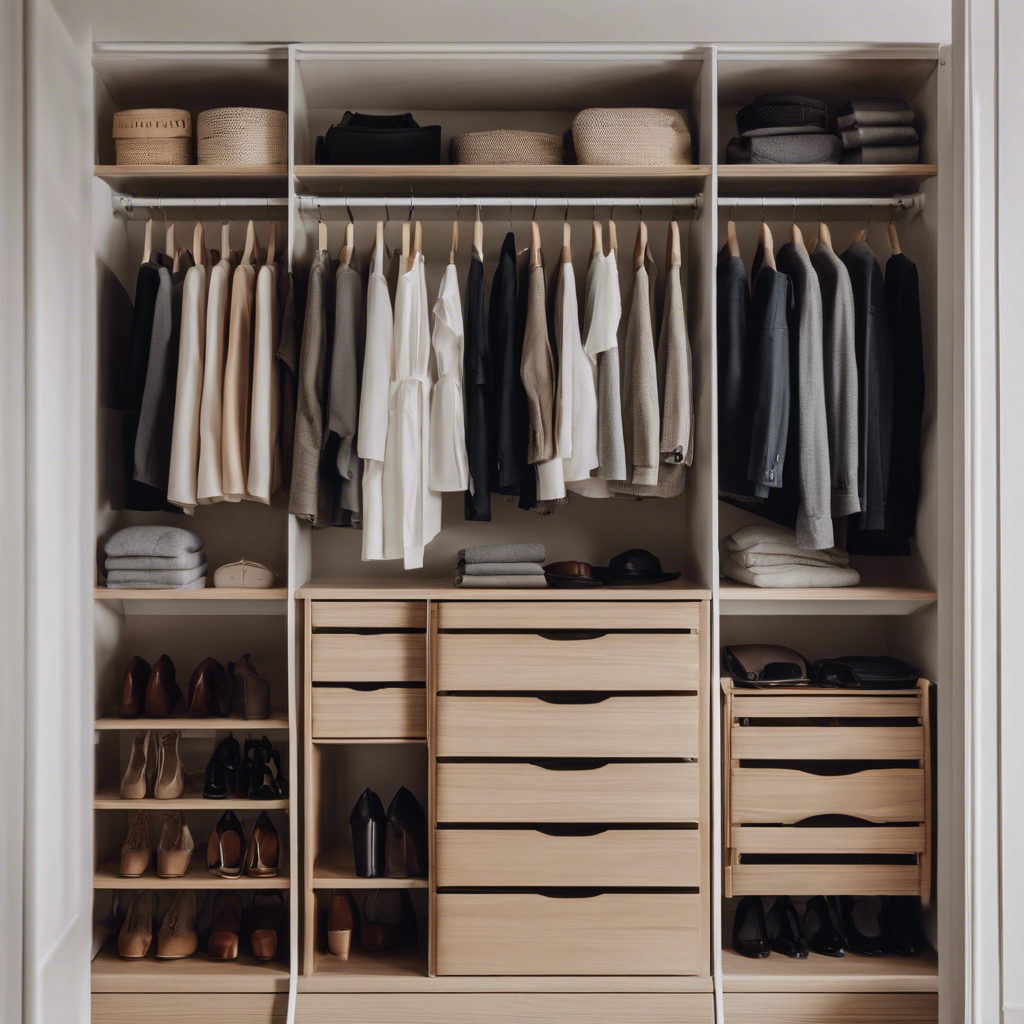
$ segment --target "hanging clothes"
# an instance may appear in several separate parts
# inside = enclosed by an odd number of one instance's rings
[[[384,535],[383,474],[387,440],[394,337],[394,330],[391,301],[384,270],[384,249],[381,235],[373,254],[367,289],[367,307],[365,341],[358,426],[357,450],[363,465],[362,490],[363,512],[363,534],[362,557],[364,561],[384,559]]]
[[[648,245],[642,264],[634,270],[628,312],[624,349],[623,383],[623,427],[627,475],[611,484],[612,493],[634,496],[642,489],[657,485],[660,459],[660,417],[652,305],[656,268]]]
[[[279,341],[277,356],[280,391],[280,446],[282,467],[281,486],[286,490],[290,489],[294,438],[297,394],[298,350],[294,286],[294,279],[290,271],[278,275],[278,296],[280,316]]]
[[[491,377],[490,354],[484,310],[484,288],[482,254],[474,247],[471,256],[466,288],[464,379],[466,414],[465,419],[469,483],[465,496],[465,520],[470,521],[491,521],[490,496],[491,485],[490,468],[489,412],[491,397]]]
[[[434,317],[432,344],[437,366],[438,379],[434,387],[430,418],[430,487],[435,491],[466,491],[469,481],[465,429],[465,411],[462,382],[464,347],[464,328],[456,267],[450,262],[444,272],[433,311]]]
[[[925,388],[923,343],[917,266],[904,254],[895,252],[885,265],[884,282],[887,310],[892,329],[892,410],[891,451],[883,530],[863,530],[854,518],[850,520],[847,549],[852,553],[870,555],[911,555],[911,540],[915,535],[921,480],[921,454],[922,422]]]
[[[862,241],[849,246],[840,257],[849,272],[854,297],[855,317],[855,344],[858,374],[859,408],[859,439],[858,490],[861,508],[856,527],[865,530],[883,530],[885,523],[886,494],[889,480],[892,428],[893,392],[892,384],[893,366],[892,331],[882,274],[874,254],[866,242]]]
[[[252,363],[255,294],[258,267],[252,262],[244,262],[235,268],[232,280],[227,352],[225,362],[222,410],[221,463],[224,501],[236,502],[247,496],[248,446],[250,423],[250,379]]]
[[[199,459],[196,496],[198,505],[222,501],[224,497],[221,456],[222,444],[224,368],[227,350],[227,329],[230,304],[230,288],[236,262],[236,253],[227,253],[210,269],[207,292],[203,381],[199,429]]]
[[[338,264],[335,275],[335,292],[333,332],[328,348],[329,358],[326,364],[324,385],[326,420],[321,458],[320,486],[326,493],[330,524],[341,527],[358,526],[362,520],[361,473],[357,451],[358,408],[361,366],[363,361],[362,278],[349,262]]]
[[[258,271],[255,286],[250,427],[248,441],[247,498],[268,504],[281,483],[281,457],[279,443],[281,398],[276,355],[279,343],[278,270],[276,263],[265,263]]]
[[[429,487],[430,407],[432,384],[429,374],[430,340],[423,254],[418,252],[407,264],[397,283],[394,313],[394,354],[389,402],[389,419],[383,479],[384,535],[384,558],[403,557],[405,569],[422,568],[424,547],[440,530],[441,495]]]
[[[823,345],[824,375],[831,478],[831,511],[833,517],[842,517],[861,511],[858,489],[858,381],[855,342],[855,317],[853,292],[848,270],[828,243],[822,238],[809,256],[819,282],[823,307]]]
[[[740,256],[730,256],[727,246],[723,246],[718,255],[716,275],[717,345],[718,433],[718,488],[721,496],[749,494],[748,467],[751,463],[751,379],[754,374],[759,350],[750,340],[754,335],[748,327],[751,299],[746,270]]]
[[[310,272],[299,360],[298,385],[289,507],[289,512],[317,526],[321,525],[318,503],[319,467],[324,428],[323,398],[327,336],[333,313],[333,297],[331,285],[331,258],[326,251],[318,250],[314,255]]]
[[[557,457],[554,428],[555,410],[555,365],[546,312],[546,287],[542,253],[538,253],[537,263],[529,268],[527,283],[527,303],[524,321],[524,338],[520,369],[526,398],[529,423],[527,454],[528,465],[533,466],[536,474],[536,510],[546,512],[567,502],[562,459]]]
[[[134,453],[134,478],[156,490],[162,503],[166,499],[173,428],[184,279],[193,262],[190,252],[182,251],[178,272],[160,266],[160,276],[154,310],[153,326],[145,384]]]
[[[201,262],[187,269],[183,285],[181,324],[173,425],[168,480],[168,501],[192,515],[197,503],[200,416],[204,369],[208,276],[207,267]]]

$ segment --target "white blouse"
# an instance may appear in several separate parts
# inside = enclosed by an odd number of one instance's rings
[[[280,389],[277,366],[278,326],[277,265],[268,263],[261,267],[257,276],[253,336],[252,386],[250,412],[249,454],[247,484],[248,498],[269,504],[272,495],[280,485],[282,473],[279,439],[280,415]]]
[[[209,275],[205,331],[205,360],[199,428],[199,458],[197,496],[198,505],[223,501],[221,460],[222,409],[224,370],[227,345],[227,330],[231,279],[235,263],[233,254],[227,254],[211,269]]]
[[[434,387],[430,418],[430,487],[437,492],[467,490],[469,483],[468,460],[465,436],[465,415],[463,389],[464,326],[456,267],[449,262],[444,273],[433,310],[434,318],[432,340],[437,366],[438,378]]]

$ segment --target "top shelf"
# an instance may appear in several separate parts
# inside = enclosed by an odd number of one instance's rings
[[[287,167],[275,165],[241,166],[188,165],[94,165],[94,177],[104,181],[115,191],[131,195],[157,195],[163,197],[243,196],[257,198],[287,196]]]

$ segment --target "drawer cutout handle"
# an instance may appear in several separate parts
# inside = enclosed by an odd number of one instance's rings
[[[589,771],[599,769],[607,766],[609,762],[590,759],[556,758],[536,759],[526,762],[532,765],[550,771]]]
[[[567,825],[556,825],[536,826],[535,831],[542,834],[554,837],[590,837],[599,835],[609,831],[606,826]]]
[[[607,631],[599,630],[577,629],[573,630],[540,630],[537,634],[540,638],[553,641],[581,641],[598,639],[607,635]]]
[[[571,692],[559,693],[537,694],[537,699],[549,704],[562,705],[589,705],[601,703],[611,698],[615,694],[594,692]]]
[[[547,898],[558,899],[587,899],[596,897],[602,895],[603,890],[597,889],[550,889],[539,892],[538,894]]]

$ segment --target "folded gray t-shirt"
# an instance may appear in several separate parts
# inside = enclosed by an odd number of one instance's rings
[[[138,525],[124,528],[111,536],[104,546],[106,556],[155,556],[176,557],[184,554],[197,552],[203,549],[203,538],[198,534],[184,528],[153,525]]]
[[[529,543],[503,544],[481,545],[460,550],[458,556],[461,562],[471,563],[505,562],[503,563],[530,562],[543,563],[545,559],[545,547],[541,544]]]

